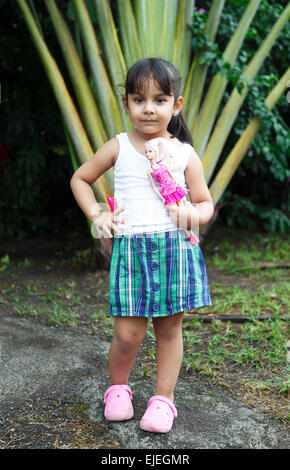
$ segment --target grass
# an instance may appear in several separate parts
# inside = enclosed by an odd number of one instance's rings
[[[250,233],[247,231],[217,228],[217,240],[209,243],[206,247],[206,252],[211,254],[207,264],[209,266],[218,268],[232,274],[239,273],[252,273],[261,271],[259,267],[251,267],[252,263],[262,262],[283,263],[289,262],[289,244],[287,235],[276,234]]]
[[[250,289],[242,287],[238,284],[228,287],[218,283],[214,283],[211,287],[211,295],[214,299],[213,303],[215,307],[208,307],[202,310],[205,313],[214,311],[225,314],[237,310],[242,314],[251,319],[264,314],[271,314],[275,317],[285,309],[289,303],[290,285],[288,281],[282,281],[278,284],[275,284],[268,286],[261,284],[256,287],[251,282]]]
[[[215,322],[211,325],[212,333],[209,338],[205,338],[205,332],[203,327],[195,334],[195,340],[192,339],[193,334],[184,336],[185,346],[185,361],[186,369],[206,370],[210,369],[213,376],[221,373],[222,368],[235,367],[238,365],[249,368],[262,369],[277,364],[285,364],[287,344],[287,338],[284,321],[276,319],[262,322],[253,323],[249,322],[238,326],[231,323]],[[191,346],[194,344],[201,345],[197,351]],[[191,325],[186,325],[187,332]],[[186,338],[190,336],[189,340]]]

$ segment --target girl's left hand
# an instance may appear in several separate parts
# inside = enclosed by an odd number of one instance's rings
[[[199,226],[199,212],[189,201],[185,201],[185,202],[181,207],[176,204],[167,205],[166,207],[168,210],[169,216],[175,225],[186,230],[197,229]]]

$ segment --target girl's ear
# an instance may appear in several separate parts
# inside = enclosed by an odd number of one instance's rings
[[[176,99],[173,110],[173,115],[178,115],[182,108],[183,104],[183,98],[184,97],[180,96]]]
[[[128,111],[128,107],[127,102],[125,94],[124,96],[122,96],[123,105],[125,110]]]

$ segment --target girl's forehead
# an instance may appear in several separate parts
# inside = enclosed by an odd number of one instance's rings
[[[148,77],[141,79],[136,83],[136,86],[133,94],[140,94],[144,96],[148,95],[166,95],[166,94],[162,89],[159,83],[152,77],[146,78]]]

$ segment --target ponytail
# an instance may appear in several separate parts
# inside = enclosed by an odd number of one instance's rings
[[[172,116],[172,117],[168,125],[167,130],[175,137],[179,140],[184,143],[187,143],[193,146],[193,141],[191,133],[181,113],[181,112],[176,116]]]

